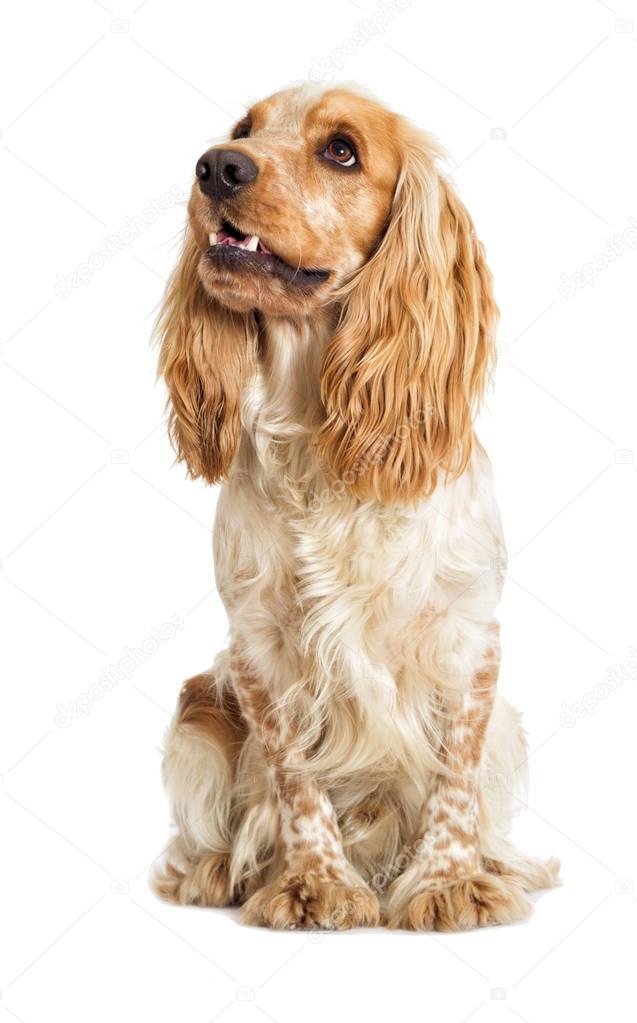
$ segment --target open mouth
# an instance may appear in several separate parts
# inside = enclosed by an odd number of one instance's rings
[[[298,287],[308,287],[322,283],[329,277],[329,271],[321,269],[309,269],[289,264],[267,248],[257,235],[245,234],[224,218],[218,231],[210,233],[207,256],[217,262],[222,262],[227,268],[258,272],[277,277]]]

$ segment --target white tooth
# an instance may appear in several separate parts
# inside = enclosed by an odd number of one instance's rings
[[[217,233],[215,232],[210,232],[209,237],[209,243],[211,247],[216,245],[217,243]]]
[[[248,241],[245,246],[246,249],[252,251],[256,251],[259,241],[259,236],[253,235]]]

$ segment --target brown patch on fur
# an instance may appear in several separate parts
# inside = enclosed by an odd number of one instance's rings
[[[215,685],[214,676],[206,674],[201,674],[188,679],[184,684],[180,694],[178,714],[178,723],[196,726],[209,735],[219,747],[225,751],[233,760],[248,734],[245,721],[241,714],[236,696],[230,690],[226,690],[221,698]]]
[[[297,628],[301,620],[303,611],[300,601],[295,579],[291,573],[284,573],[282,578],[278,581],[277,586],[271,585],[263,587],[260,593],[261,603],[263,607],[272,617],[282,632]]]
[[[470,832],[466,831],[452,822],[448,825],[448,831],[450,839],[454,840],[461,844],[470,845],[476,843],[478,838],[477,827],[476,825]]]
[[[280,723],[273,711],[271,696],[249,663],[239,654],[232,652],[231,657],[235,690],[241,711],[262,744],[265,757],[271,765],[280,770],[284,759],[284,750],[282,742]]]
[[[470,689],[467,694],[456,696],[449,710],[451,719],[449,723],[445,749],[446,753],[445,759],[450,769],[457,774],[456,784],[459,790],[466,789],[465,778],[469,768],[476,768],[481,760],[486,732],[494,702],[500,662],[500,649],[491,648],[485,652],[485,665],[474,674]]]
[[[282,786],[284,793],[290,800],[294,797],[294,805],[295,811],[298,816],[311,816],[316,813],[319,808],[319,804],[314,794],[310,791],[301,789],[299,781],[291,782],[288,778],[287,787]]]

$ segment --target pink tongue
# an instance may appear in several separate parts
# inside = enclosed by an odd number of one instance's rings
[[[221,229],[217,232],[216,243],[218,245],[224,245],[240,247],[246,247],[250,241],[252,236],[248,234],[243,240],[238,240],[223,229]],[[268,254],[270,254],[270,250],[268,249],[259,241],[258,246],[258,251]]]
[[[246,236],[241,242],[223,229],[217,232],[217,245],[229,245],[243,247],[247,244],[250,239],[250,236]]]

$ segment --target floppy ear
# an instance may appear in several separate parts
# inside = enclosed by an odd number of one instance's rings
[[[227,475],[239,441],[241,425],[240,419],[242,390],[255,364],[256,323],[252,314],[240,314],[224,308],[207,295],[197,273],[201,254],[189,227],[180,260],[169,283],[157,325],[157,333],[161,341],[159,369],[167,384],[170,404],[169,433],[179,461],[184,461],[192,478],[201,477],[214,484]]]
[[[432,493],[440,471],[456,477],[468,466],[473,442],[472,420],[486,384],[494,352],[494,334],[497,315],[490,274],[468,212],[435,168],[433,144],[423,135],[414,133],[404,144],[403,163],[386,232],[376,250],[343,291],[343,306],[338,326],[324,353],[321,386],[326,419],[317,437],[317,447],[332,470],[361,498],[373,496],[384,502],[405,502]]]

